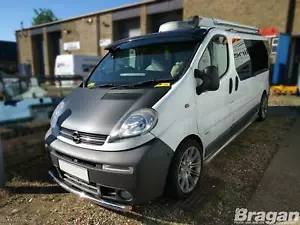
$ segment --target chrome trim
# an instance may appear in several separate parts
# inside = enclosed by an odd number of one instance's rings
[[[75,182],[76,185],[80,186],[80,185],[90,189],[94,190],[95,195],[98,191],[97,187],[90,185],[75,178],[71,176],[66,173],[64,173],[63,176],[65,177],[64,180],[70,183],[72,182],[73,183]]]
[[[65,184],[62,180],[58,178],[50,171],[48,171],[48,173],[55,182],[64,189],[69,192],[77,195],[82,198],[85,198],[94,202],[100,205],[101,206],[115,210],[124,212],[128,212],[131,211],[132,207],[127,205],[123,205],[118,203],[109,202],[105,200],[96,198],[92,196],[81,191],[76,190],[73,188]]]
[[[60,133],[64,135],[69,136],[71,138],[72,138],[72,134],[67,132],[64,131],[66,130],[60,129]]]
[[[82,143],[80,142],[92,145],[99,145],[99,146],[103,145],[106,141],[108,137],[108,135],[99,134],[89,133],[78,131],[63,127],[61,127],[59,131],[59,136],[61,136],[72,141],[77,144]],[[77,137],[78,141],[79,142],[75,141],[74,137]],[[76,135],[76,136],[73,135],[77,134]]]
[[[155,137],[150,131],[149,133],[139,136],[126,139],[116,142],[110,143],[108,142],[109,136],[103,145],[93,145],[82,142],[78,144],[77,144],[72,140],[68,138],[66,138],[61,135],[56,136],[58,140],[67,144],[77,147],[87,149],[103,151],[122,151],[138,147],[154,139]],[[68,153],[63,150],[65,149],[59,149],[60,152],[67,154]],[[52,146],[53,148],[53,144],[51,144]]]

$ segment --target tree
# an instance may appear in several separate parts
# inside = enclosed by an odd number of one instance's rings
[[[37,9],[34,9],[35,16],[33,18],[32,24],[33,26],[55,21],[59,19],[54,15],[54,14],[51,9],[41,8]]]

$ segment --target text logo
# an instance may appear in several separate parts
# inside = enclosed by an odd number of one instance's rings
[[[235,212],[235,216],[234,221],[235,224],[278,224],[276,223],[285,224],[291,224],[291,222],[295,222],[300,221],[299,218],[299,212],[283,212],[285,211],[279,212],[272,212],[256,211],[258,212],[252,211],[248,211],[247,209],[243,208],[237,208]]]

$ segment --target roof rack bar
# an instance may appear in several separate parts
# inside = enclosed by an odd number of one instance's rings
[[[253,31],[258,32],[258,28],[256,27],[245,25],[237,23],[234,23],[223,20],[216,20],[217,25],[222,25],[234,27],[239,28],[248,29]]]
[[[251,26],[240,24],[224,20],[213,18],[209,18],[196,16],[194,17],[189,19],[189,21],[194,20],[195,22],[199,21],[198,26],[201,27],[215,27],[225,29],[231,29],[236,31],[247,32],[255,33],[259,33],[259,32],[258,28]],[[196,18],[198,17],[199,19]]]

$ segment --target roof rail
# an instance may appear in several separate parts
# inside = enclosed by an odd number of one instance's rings
[[[259,33],[259,29],[255,27],[241,24],[228,21],[214,18],[209,18],[196,16],[195,18],[193,17],[188,20],[189,21],[194,20],[198,21],[197,17],[199,18],[198,26],[201,27],[215,27],[223,29],[227,29],[237,31],[253,33]]]
[[[259,34],[259,29],[255,27],[236,23],[224,20],[213,18],[202,17],[196,16],[192,16],[186,21],[175,21],[166,23],[161,25],[159,31],[160,32],[173,30],[187,28],[208,27],[214,27],[232,31],[248,33]]]

